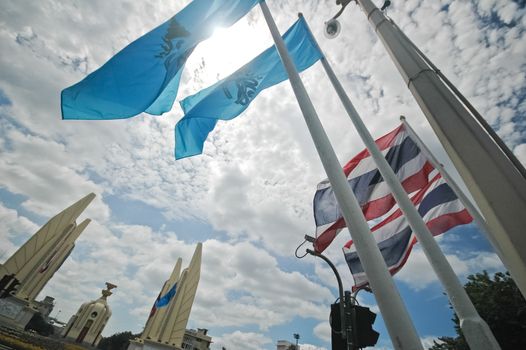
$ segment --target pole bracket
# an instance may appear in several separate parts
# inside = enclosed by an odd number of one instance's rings
[[[420,75],[421,74],[425,72],[431,72],[438,73],[434,70],[429,68],[427,68],[420,70],[420,71],[411,77],[409,79],[407,85],[408,88],[410,88],[411,83],[419,77]]]

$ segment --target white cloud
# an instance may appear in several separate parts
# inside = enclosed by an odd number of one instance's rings
[[[247,243],[240,243],[232,245],[212,240],[204,243],[203,264],[203,274],[197,298],[203,304],[197,303],[193,315],[202,319],[212,326],[238,326],[249,324],[257,325],[261,330],[292,320],[293,315],[289,310],[295,310],[294,315],[302,317],[320,319],[325,317],[325,305],[333,299],[331,293],[326,289],[312,282],[297,272],[286,272],[279,269],[276,259],[263,250]],[[218,299],[222,303],[215,303]],[[239,297],[232,296],[238,293]]]
[[[428,349],[434,345],[434,341],[441,343],[438,339],[438,336],[426,336],[420,339],[424,348],[424,349]]]
[[[272,340],[257,333],[235,331],[235,332],[223,335],[214,342],[212,349],[216,350],[220,350],[224,347],[229,350],[258,350],[264,348],[262,347],[269,348],[264,346],[272,342]]]
[[[315,335],[319,338],[327,342],[331,342],[331,329],[328,321],[326,321],[318,324],[313,330]]]
[[[446,258],[458,277],[464,280],[467,275],[485,270],[497,272],[505,270],[503,264],[495,253],[479,251],[473,251],[468,254],[463,255],[459,251],[458,255],[450,254],[446,254]],[[437,277],[427,259],[423,251],[417,246],[412,252],[405,266],[395,276],[395,278],[402,281],[415,290],[421,290],[427,287],[433,283],[439,282]]]
[[[524,165],[526,165],[526,143],[525,143],[518,145],[514,150],[515,155],[516,155],[520,162]]]
[[[90,207],[89,215],[106,221],[109,215],[109,208],[100,198],[100,194],[104,191],[102,186],[93,182],[86,174],[81,173],[86,170],[83,162],[74,154],[68,151],[64,144],[51,140],[47,140],[38,136],[26,135],[17,130],[11,130],[7,132],[7,139],[17,148],[12,151],[0,150],[0,175],[4,180],[1,186],[13,193],[25,195],[29,198],[23,202],[23,207],[44,217],[53,215],[91,192],[95,192],[99,196]]]
[[[18,215],[17,211],[12,209],[7,208],[0,203],[0,221],[2,224],[2,235],[0,235],[0,262],[3,262],[9,258],[16,250],[19,247],[13,243],[13,241],[22,242],[26,239],[27,240],[30,236],[27,232],[35,232],[39,227],[23,216]]]
[[[312,197],[316,185],[325,175],[288,82],[263,92],[243,115],[230,122],[220,122],[208,139],[202,156],[174,162],[174,123],[182,116],[178,106],[162,117],[143,115],[127,120],[97,122],[60,120],[60,91],[93,71],[125,45],[177,12],[188,1],[160,3],[96,0],[82,3],[46,0],[35,2],[23,0],[4,4],[0,16],[0,52],[0,93],[11,101],[10,105],[0,105],[0,188],[23,198],[20,208],[0,207],[2,252],[12,252],[17,246],[14,240],[35,231],[36,225],[19,213],[26,210],[45,219],[92,191],[98,195],[84,215],[95,219],[80,238],[74,252],[43,292],[55,296],[62,316],[72,314],[82,302],[96,298],[106,279],[120,285],[110,300],[116,320],[128,320],[110,325],[105,334],[134,327],[139,330],[161,285],[180,255],[187,264],[195,243],[188,238],[192,232],[130,224],[136,218],[114,218],[111,197],[138,202],[164,215],[163,227],[186,221],[212,226],[214,232],[198,232],[204,237],[203,272],[191,322],[204,327],[232,326],[244,330],[216,335],[231,350],[246,341],[257,348],[273,348],[269,333],[298,317],[322,321],[313,331],[320,341],[330,341],[325,311],[334,298],[335,277],[324,263],[309,256],[301,261],[301,272],[284,264],[305,234],[313,234]],[[387,10],[393,19],[477,107],[524,163],[526,158],[524,147],[524,104],[526,33],[526,11],[512,2],[489,0],[474,2],[415,0],[395,3]],[[301,9],[344,86],[374,137],[383,134],[398,125],[398,116],[403,113],[443,163],[450,163],[382,45],[354,3],[340,16],[344,32],[333,42],[322,37],[323,21],[336,13],[336,6],[317,1],[268,2],[282,31],[291,24]],[[342,164],[363,147],[319,63],[301,75]],[[191,58],[183,75],[179,99],[227,74],[211,63],[216,58],[247,60],[272,42],[258,8],[238,27],[251,34],[251,44],[238,43],[248,49],[241,56],[225,50],[208,56],[204,44]],[[502,268],[495,255],[471,249],[467,252],[449,252],[448,257],[459,276],[482,270]],[[437,281],[422,253],[417,248],[397,278],[417,291]],[[350,237],[345,230],[326,252],[342,274],[346,288],[352,281],[339,247]],[[510,26],[499,26],[487,20],[493,15]],[[448,13],[440,9],[449,4]]]
[[[327,350],[326,348],[317,346],[316,345],[306,344],[300,344],[302,343],[298,344],[300,349],[303,350]]]

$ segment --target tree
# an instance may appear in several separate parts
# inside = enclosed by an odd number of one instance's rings
[[[105,350],[126,350],[128,346],[130,340],[140,336],[140,334],[133,334],[129,331],[124,331],[126,332],[117,333],[110,336],[111,337],[104,338],[100,341],[97,348]]]
[[[503,350],[526,349],[526,337],[523,336],[526,331],[526,301],[509,274],[500,272],[495,274],[492,281],[486,270],[484,272],[468,276],[468,281],[464,287],[473,303],[480,315],[487,323]],[[470,350],[460,328],[458,318],[455,314],[452,320],[455,325],[455,330],[458,337],[439,337],[440,342],[434,341],[434,345],[428,350]]]

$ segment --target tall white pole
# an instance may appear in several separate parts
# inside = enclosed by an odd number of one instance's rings
[[[409,198],[398,178],[380,150],[359,115],[324,55],[321,62],[344,107],[362,140],[375,162],[384,180],[390,188],[395,199],[422,247],[427,258],[445,289],[451,303],[460,321],[460,326],[467,341],[472,349],[490,350],[501,349],[489,327],[479,315],[462,285],[421,216]],[[312,40],[316,41],[312,35]]]
[[[386,326],[395,349],[423,349],[422,345],[402,300],[395,286],[391,276],[363,215],[360,206],[349,185],[332,147],[297,71],[290,57],[266,3],[262,1],[260,5],[280,56],[289,77],[290,82],[320,158],[339,204],[344,218],[350,231],[358,253],[365,271],[369,277],[370,283]]]
[[[477,121],[460,97],[454,94],[454,89],[446,84],[434,67],[430,65],[409,40],[370,0],[356,0],[366,14],[369,21],[383,43],[396,66],[438,137],[481,211],[487,223],[488,229],[487,233],[493,237],[491,241],[515,281],[522,294],[526,297],[526,235],[524,231],[526,223],[526,180],[521,171],[481,126],[482,122]]]
[[[405,117],[401,115],[400,119],[407,131],[415,142],[431,163],[441,174],[471,215],[474,221],[483,232],[486,237],[493,245],[496,249],[498,247],[493,236],[488,234],[489,229],[485,220],[479,211],[471,201],[464,193],[460,187],[456,182],[449,174],[444,167],[432,153],[407,121]],[[497,251],[498,256],[502,256],[501,252]]]

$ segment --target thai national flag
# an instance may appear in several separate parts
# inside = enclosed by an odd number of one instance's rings
[[[376,143],[400,180],[407,193],[412,193],[424,187],[437,172],[409,135],[402,123],[398,128],[378,139]],[[385,214],[394,206],[395,202],[390,189],[381,176],[374,161],[367,150],[363,150],[344,166],[344,171],[349,183],[361,206],[366,219],[370,220],[380,217]],[[316,227],[316,240],[313,245],[317,252],[322,252],[333,240],[342,228],[346,226],[336,199],[328,180],[324,180],[318,185],[313,204]]]
[[[472,218],[455,194],[439,174],[425,187],[413,196],[412,200],[433,235],[439,235],[458,225],[470,223]],[[372,233],[378,245],[391,274],[398,272],[404,265],[413,246],[417,241],[406,219],[399,208],[394,213],[372,228]],[[368,280],[351,239],[343,248],[345,258],[353,276],[355,283],[353,291],[368,284]]]
[[[157,306],[156,306],[161,297],[162,290],[163,290],[167,282],[164,283],[163,287],[159,293],[159,294],[151,309],[150,313],[148,317],[148,320],[155,315],[155,314],[157,310]]]

